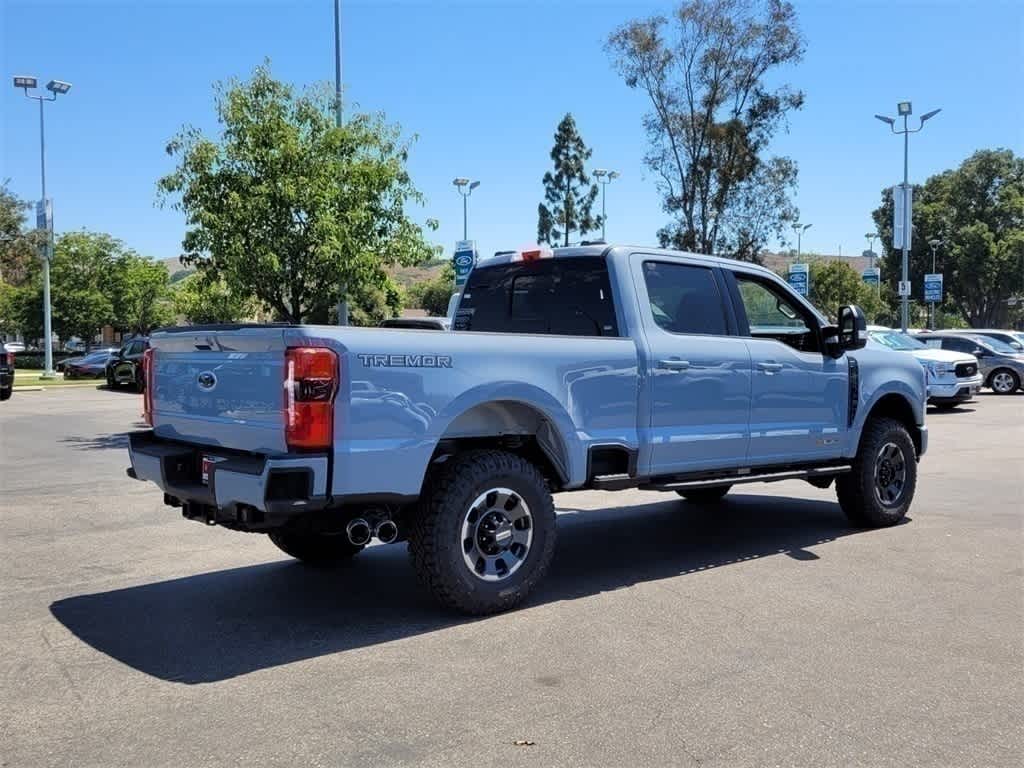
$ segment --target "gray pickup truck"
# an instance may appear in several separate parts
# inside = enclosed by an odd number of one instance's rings
[[[477,615],[515,606],[542,579],[555,550],[556,522],[552,493],[577,489],[650,489],[678,493],[692,503],[715,504],[736,484],[797,478],[825,488],[834,482],[841,508],[857,526],[887,526],[902,520],[914,496],[917,462],[927,448],[925,371],[911,356],[867,347],[864,318],[856,307],[843,307],[834,326],[773,273],[752,264],[664,250],[602,246],[508,253],[480,262],[464,289],[450,331],[274,325],[171,328],[153,334],[145,362],[144,412],[152,429],[131,435],[129,475],[159,485],[166,501],[189,519],[266,534],[281,550],[307,563],[333,563],[352,557],[372,541],[407,540],[416,572],[442,605]]]

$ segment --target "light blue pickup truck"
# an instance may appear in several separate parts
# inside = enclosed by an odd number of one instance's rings
[[[677,492],[690,503],[715,505],[735,484],[801,478],[822,489],[835,482],[840,507],[857,526],[889,526],[904,518],[914,495],[917,463],[927,448],[925,371],[913,357],[866,347],[865,319],[856,307],[843,307],[834,326],[773,273],[750,263],[655,249],[600,245],[503,253],[481,262],[471,274],[454,314],[452,331],[277,325],[174,328],[154,333],[146,361],[145,414],[152,429],[131,435],[129,475],[156,484],[187,519],[266,534],[281,550],[307,563],[330,564],[352,557],[372,541],[407,540],[415,570],[442,605],[478,615],[513,607],[543,578],[555,550],[556,522],[551,493],[579,489],[647,489]]]

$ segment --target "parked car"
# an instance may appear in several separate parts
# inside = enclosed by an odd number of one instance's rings
[[[108,387],[112,389],[130,385],[141,393],[145,387],[145,380],[142,373],[142,362],[145,351],[149,348],[149,339],[145,337],[137,337],[124,344],[105,366],[105,376]]]
[[[116,348],[108,348],[95,350],[80,358],[63,361],[63,371],[64,377],[69,379],[82,378],[105,378],[107,365],[120,351]]]
[[[908,353],[917,359],[926,369],[928,376],[927,382],[928,402],[942,409],[951,408],[970,400],[983,384],[978,361],[974,356],[964,353],[931,348],[917,339],[900,331],[876,326],[869,326],[869,346],[876,345],[897,351]]]
[[[676,251],[599,246],[517,252],[477,263],[462,294],[453,325],[467,332],[431,333],[400,329],[239,325],[165,329],[151,336],[143,411],[152,428],[129,436],[130,476],[159,485],[164,501],[192,520],[265,533],[283,552],[309,563],[344,562],[375,538],[385,543],[408,537],[413,568],[442,605],[476,615],[509,609],[523,599],[547,572],[557,537],[552,491],[641,488],[677,493],[693,504],[717,504],[735,484],[801,478],[822,489],[835,482],[840,507],[857,526],[888,526],[902,521],[914,496],[917,462],[927,449],[925,370],[913,357],[866,347],[866,324],[857,307],[841,307],[835,326],[777,275],[754,264]]]
[[[956,329],[942,332],[947,333],[982,336],[995,339],[1008,345],[1014,349],[1018,354],[1024,352],[1024,335],[1020,332],[1008,330],[988,329]]]
[[[977,359],[981,368],[984,384],[998,394],[1011,394],[1019,389],[1024,378],[1024,355],[1019,355],[1014,348],[993,338],[977,335],[941,331],[918,334],[917,338],[930,347],[971,354]]]
[[[450,327],[450,322],[448,318],[438,317],[407,317],[403,318],[391,318],[384,320],[379,327],[386,328],[394,328],[415,329],[436,330],[447,331]]]
[[[68,365],[79,363],[84,359],[85,355],[74,355],[76,356],[66,357],[59,360],[54,363],[54,369],[59,373],[63,373]]]
[[[14,379],[15,365],[15,353],[5,345],[0,352],[0,401],[6,401],[12,396]]]

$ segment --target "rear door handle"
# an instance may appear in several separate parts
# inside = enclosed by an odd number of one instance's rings
[[[688,369],[690,366],[690,362],[685,360],[675,359],[665,359],[659,361],[659,367],[665,369],[677,371],[682,371]]]
[[[758,362],[757,365],[758,369],[770,373],[780,372],[783,368],[783,364],[774,362]]]

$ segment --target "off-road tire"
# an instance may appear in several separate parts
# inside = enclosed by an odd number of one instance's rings
[[[337,565],[348,561],[362,550],[363,546],[350,543],[344,534],[336,535],[317,534],[282,530],[269,532],[269,539],[282,551],[308,565],[320,567]]]
[[[1007,395],[1015,393],[1020,388],[1021,384],[1020,377],[1013,371],[1006,368],[999,368],[992,372],[988,380],[988,385],[994,393],[1002,395]],[[996,389],[994,385],[997,376],[1008,376],[1012,385],[1010,388]]]
[[[698,488],[676,491],[676,493],[688,502],[695,504],[716,504],[722,500],[732,487],[731,485],[726,485],[703,488]]]
[[[13,391],[13,384],[5,388],[0,388],[0,401],[5,401],[11,398]]]
[[[521,456],[497,450],[474,450],[450,458],[429,481],[411,526],[408,548],[413,567],[420,581],[441,605],[466,614],[483,615],[508,610],[521,602],[546,574],[555,550],[556,528],[554,504],[544,478],[535,466]],[[499,581],[484,581],[471,571],[463,557],[463,525],[477,498],[493,488],[507,488],[519,496],[529,509],[533,534],[529,549],[516,570]]]
[[[872,418],[864,426],[857,454],[852,464],[852,471],[838,476],[836,480],[836,491],[839,504],[852,524],[862,527],[885,527],[894,525],[903,520],[912,502],[916,486],[917,460],[913,441],[904,424],[889,418]],[[905,478],[901,493],[890,503],[884,503],[876,491],[876,463],[883,448],[890,444],[894,445],[902,455]]]

